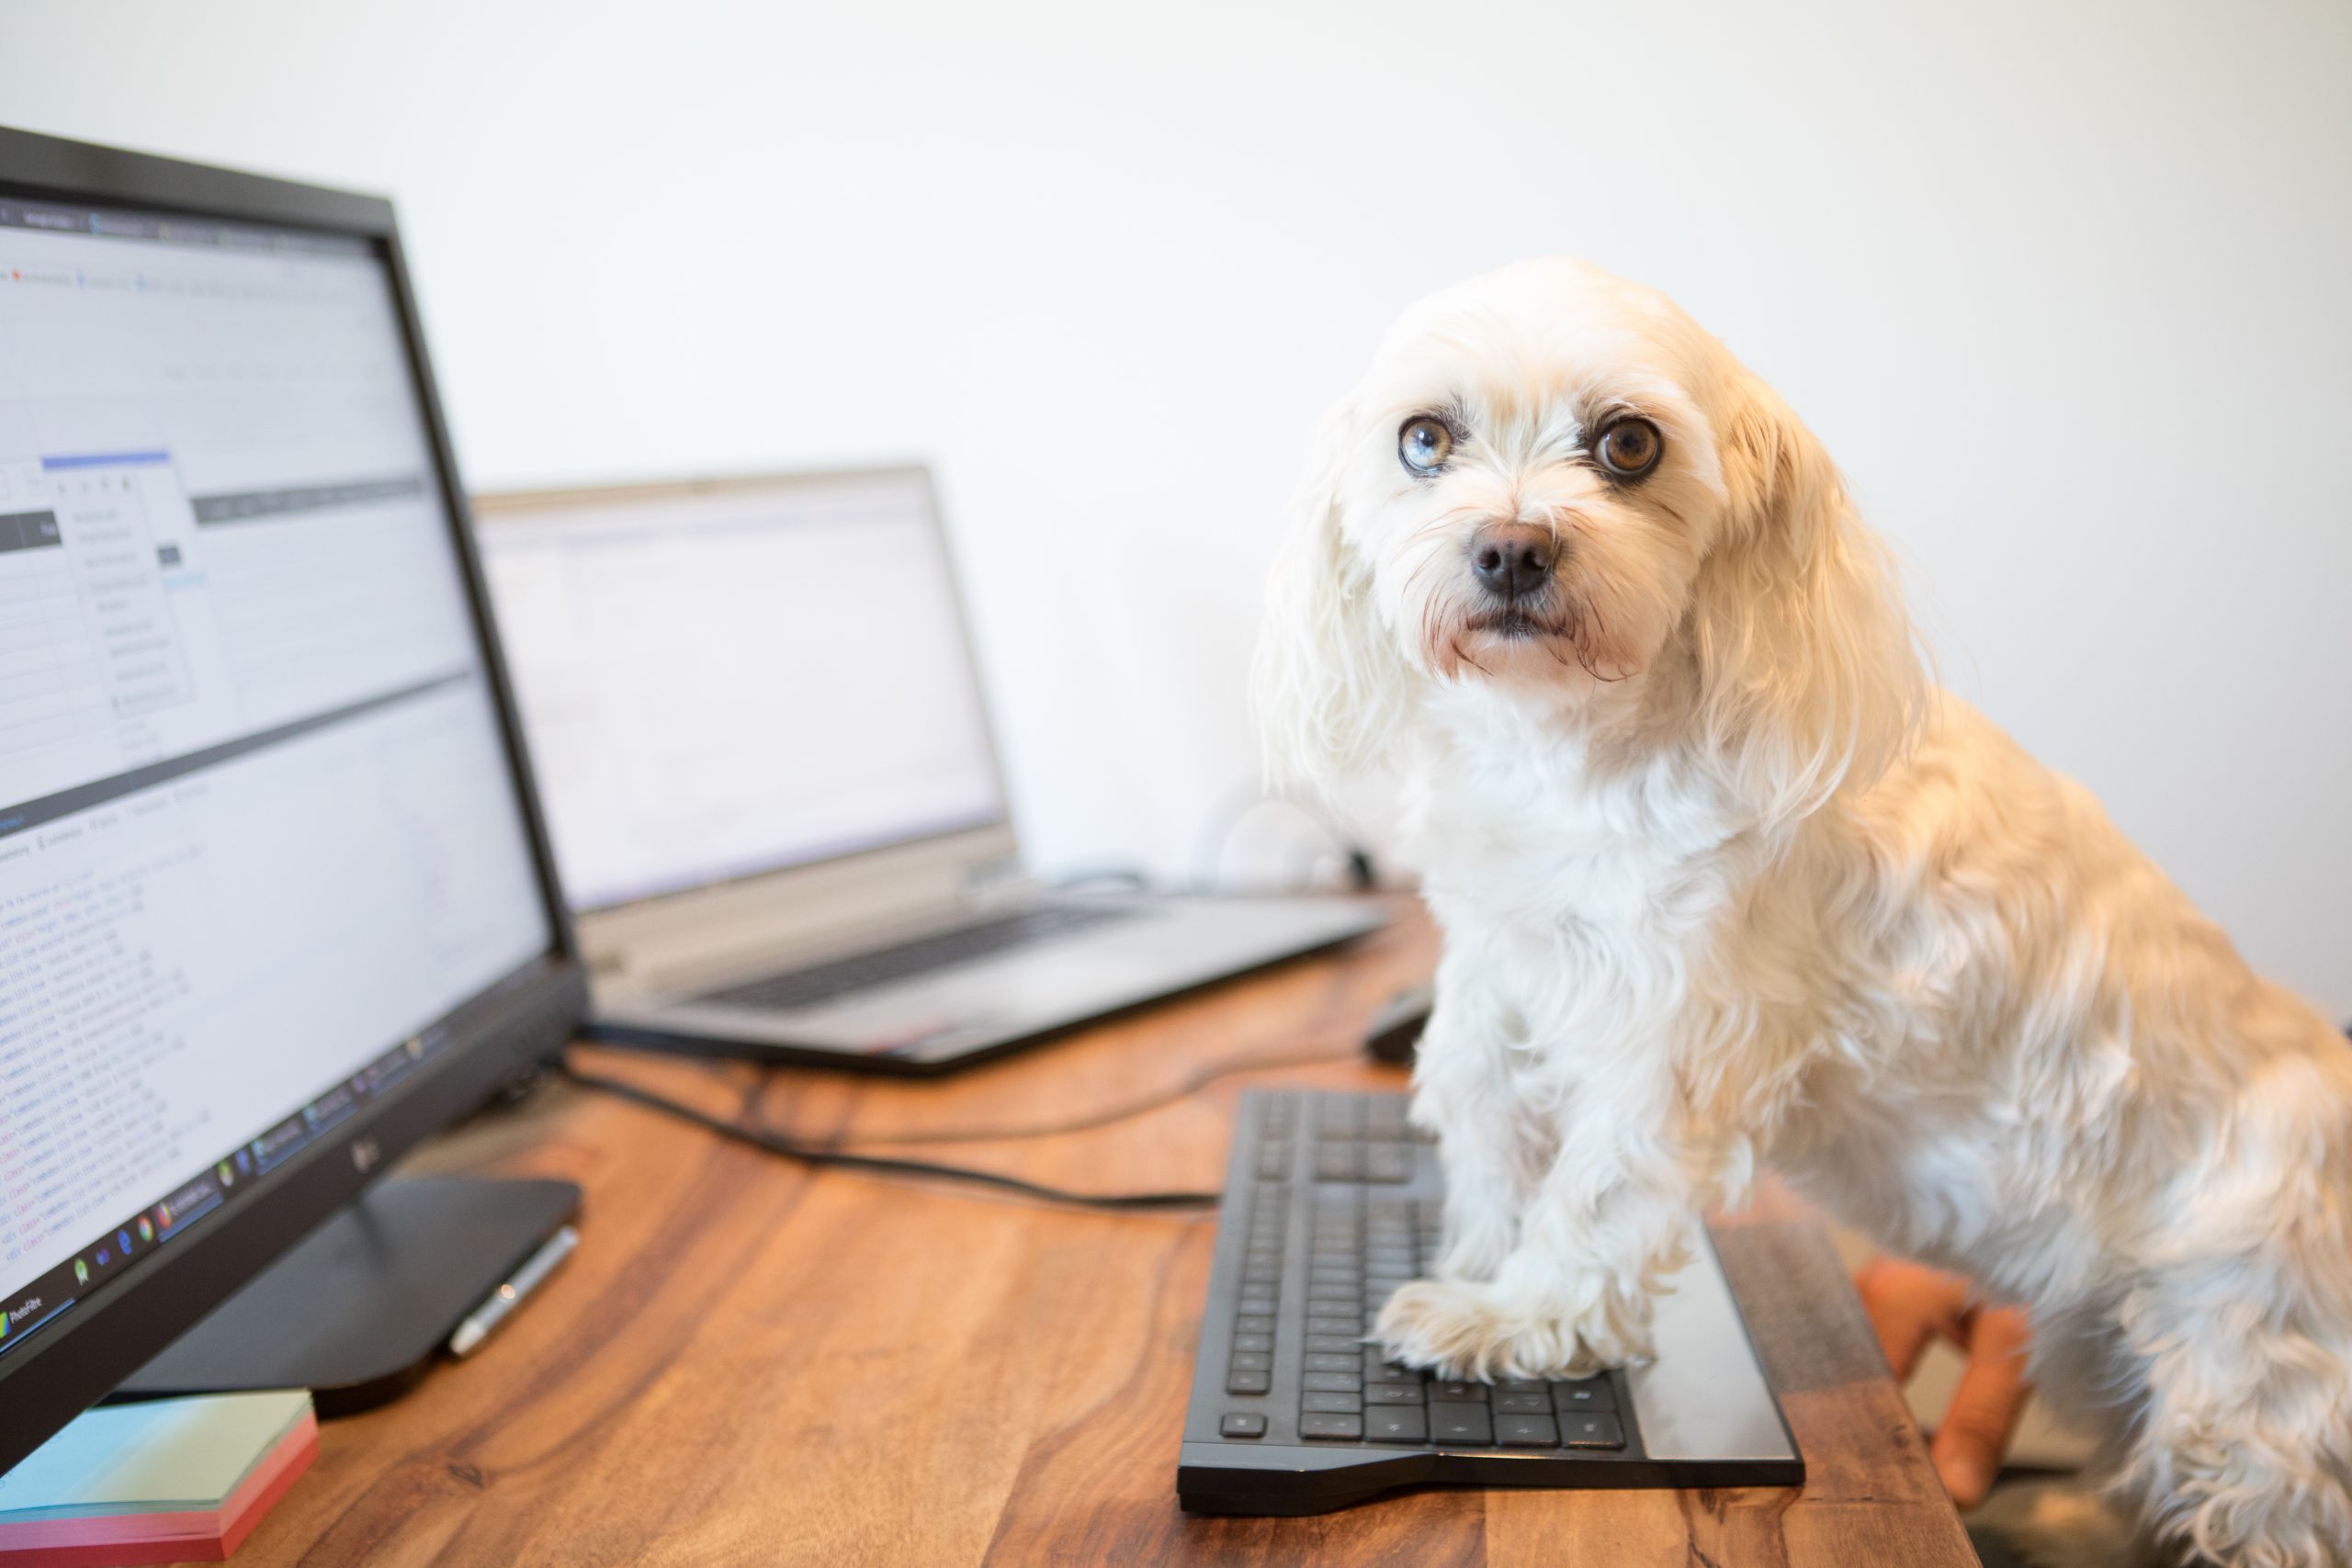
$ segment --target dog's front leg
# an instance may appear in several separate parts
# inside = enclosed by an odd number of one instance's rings
[[[1410,1283],[1394,1293],[1380,1314],[1378,1335],[1396,1359],[1460,1378],[1578,1376],[1649,1354],[1652,1299],[1662,1280],[1687,1261],[1693,1239],[1694,1213],[1721,1195],[1724,1174],[1746,1156],[1747,1144],[1736,1130],[1709,1127],[1681,1108],[1669,1084],[1628,1097],[1622,1082],[1610,1092],[1579,1094],[1542,1183],[1521,1212],[1516,1241],[1487,1280],[1444,1278]]]
[[[1436,1136],[1447,1183],[1442,1243],[1434,1272],[1440,1279],[1489,1280],[1518,1241],[1521,1211],[1544,1167],[1540,1159],[1530,1159],[1509,1074],[1515,1034],[1512,1011],[1461,946],[1450,946],[1436,974],[1436,1000],[1417,1053],[1410,1120]]]

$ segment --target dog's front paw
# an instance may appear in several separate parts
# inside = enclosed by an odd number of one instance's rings
[[[1603,1313],[1545,1309],[1542,1304],[1517,1301],[1490,1285],[1455,1280],[1413,1281],[1394,1292],[1379,1314],[1377,1332],[1390,1359],[1458,1379],[1581,1377],[1649,1354],[1647,1337],[1638,1327],[1611,1323]]]

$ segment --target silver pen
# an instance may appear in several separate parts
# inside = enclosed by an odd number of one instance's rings
[[[462,1359],[470,1355],[483,1344],[503,1319],[573,1252],[579,1240],[576,1229],[568,1224],[558,1230],[503,1283],[457,1327],[447,1347],[452,1356]]]

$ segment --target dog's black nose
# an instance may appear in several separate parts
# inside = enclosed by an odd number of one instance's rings
[[[1558,545],[1551,531],[1524,524],[1495,525],[1480,531],[1471,545],[1471,563],[1475,577],[1489,592],[1507,601],[1533,594],[1546,583],[1558,557]]]

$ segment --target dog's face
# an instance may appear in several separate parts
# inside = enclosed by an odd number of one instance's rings
[[[1698,727],[1726,749],[1762,742],[1771,753],[1745,760],[1761,795],[1813,796],[1891,721],[1870,699],[1874,659],[1899,682],[1908,646],[1872,544],[1851,518],[1827,457],[1767,389],[1664,297],[1571,259],[1523,263],[1438,294],[1408,310],[1386,337],[1367,374],[1327,420],[1274,580],[1257,693],[1270,754],[1292,772],[1327,778],[1364,760],[1438,687],[1569,718],[1605,702],[1613,714],[1644,713],[1648,729]],[[1661,716],[1654,678],[1668,682],[1682,710]]]
[[[1700,563],[1723,528],[1726,498],[1713,410],[1729,380],[1716,347],[1660,298],[1576,263],[1538,263],[1480,280],[1427,300],[1401,321],[1341,413],[1336,523],[1345,547],[1368,571],[1375,611],[1406,663],[1430,679],[1532,687],[1565,698],[1639,675],[1684,615]]]

